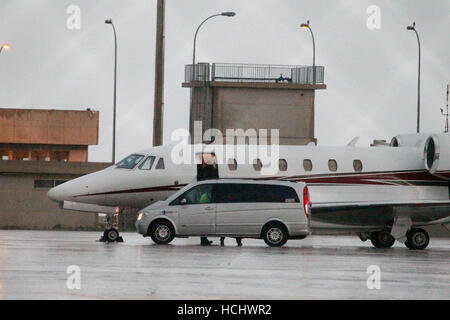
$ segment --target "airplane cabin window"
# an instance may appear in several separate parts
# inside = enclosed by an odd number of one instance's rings
[[[288,165],[286,160],[284,159],[280,159],[279,162],[279,171],[283,171],[281,172],[287,171]]]
[[[229,159],[228,162],[228,167],[230,171],[236,171],[237,169],[237,161],[234,159]]]
[[[306,158],[303,162],[303,166],[305,171],[309,172],[312,171],[313,167],[313,164],[311,160],[307,159]]]
[[[328,161],[328,166],[330,171],[335,172],[338,170],[338,165],[336,160],[332,159]]]
[[[160,158],[158,161],[158,162],[155,169],[160,170],[164,170],[165,168],[164,158]]]
[[[116,168],[123,169],[133,169],[137,164],[141,162],[144,157],[144,155],[134,154],[132,155],[131,155],[126,158],[118,163],[117,162]]]
[[[156,157],[152,156],[149,156],[139,167],[140,170],[151,170],[155,161]]]
[[[253,167],[255,171],[261,171],[262,167],[262,163],[260,159],[255,159],[253,162]]]
[[[355,171],[357,172],[361,172],[363,169],[363,165],[361,160],[354,160],[353,165]]]

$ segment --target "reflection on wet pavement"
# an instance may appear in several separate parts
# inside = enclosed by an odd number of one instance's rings
[[[432,239],[429,249],[422,251],[411,251],[398,243],[391,249],[374,249],[369,242],[363,243],[356,237],[313,236],[301,241],[289,241],[284,248],[269,248],[260,240],[244,240],[244,247],[236,248],[234,239],[227,239],[225,248],[218,246],[219,240],[215,239],[212,247],[199,247],[199,238],[177,239],[169,246],[155,246],[150,240],[133,233],[124,233],[125,244],[105,244],[94,241],[100,236],[96,233],[76,232],[0,231],[0,299],[450,299],[450,239]],[[381,290],[369,290],[367,286],[368,266],[377,265],[381,270]],[[67,268],[73,265],[81,268],[81,290],[71,290],[67,289],[67,280],[71,275],[67,273]]]

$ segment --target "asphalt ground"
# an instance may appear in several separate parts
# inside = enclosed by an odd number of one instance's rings
[[[107,244],[98,242],[99,233],[83,232],[28,231],[0,231],[0,299],[278,299],[450,299],[450,240],[432,238],[429,248],[423,251],[411,251],[398,242],[392,249],[376,249],[368,242],[363,243],[355,236],[311,236],[303,240],[291,240],[282,248],[270,248],[261,240],[243,239],[243,247],[237,247],[234,239],[226,239],[225,247],[220,247],[218,238],[210,247],[200,247],[198,238],[176,239],[170,246],[156,246],[148,239],[134,233],[123,233],[124,243]]]

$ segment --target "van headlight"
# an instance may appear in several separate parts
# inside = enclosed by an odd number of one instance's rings
[[[141,221],[145,214],[144,213],[140,213],[138,217],[137,221]]]

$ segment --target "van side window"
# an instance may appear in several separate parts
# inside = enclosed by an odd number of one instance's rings
[[[363,168],[363,165],[361,160],[354,160],[353,165],[355,172],[362,172]]]
[[[139,167],[140,170],[151,170],[153,166],[154,162],[156,158],[153,156],[149,156]]]
[[[335,172],[338,170],[338,165],[336,160],[332,159],[328,161],[328,166],[330,171]]]
[[[283,171],[281,172],[287,171],[288,167],[287,161],[284,159],[280,159],[279,162],[279,171]]]
[[[313,164],[311,160],[307,159],[306,158],[303,162],[303,166],[305,171],[309,172],[312,171],[313,167]]]
[[[262,167],[262,163],[260,159],[257,159],[253,160],[253,167],[255,171],[261,171]]]
[[[155,169],[160,170],[166,169],[165,168],[164,159],[162,158],[161,157],[158,161],[158,162]]]
[[[234,159],[229,159],[228,162],[228,167],[230,171],[236,171],[237,169],[237,161]]]
[[[296,192],[292,187],[274,185],[252,184],[236,184],[218,183],[215,187],[214,197],[213,202],[216,203],[299,203],[300,201]]]
[[[183,194],[176,199],[170,204],[171,206],[176,205],[180,205],[183,200],[185,201],[184,205],[207,204],[212,202],[212,192],[213,186],[209,184],[203,184],[194,187]]]

